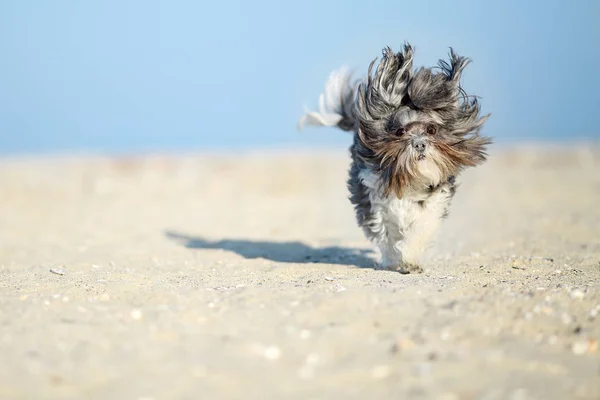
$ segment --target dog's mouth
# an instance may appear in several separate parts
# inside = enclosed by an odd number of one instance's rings
[[[426,158],[424,154],[419,154],[417,158],[418,161],[421,161],[425,159]]]

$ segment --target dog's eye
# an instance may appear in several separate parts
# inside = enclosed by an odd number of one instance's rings
[[[396,132],[397,136],[401,136],[406,132],[405,129],[406,128],[399,128]]]
[[[435,135],[437,130],[436,131],[436,127],[432,125],[428,125],[426,129],[427,134],[431,135]]]

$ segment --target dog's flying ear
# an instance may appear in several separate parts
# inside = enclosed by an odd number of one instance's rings
[[[459,84],[462,73],[464,68],[472,61],[468,58],[457,55],[451,47],[450,49],[449,56],[450,62],[443,60],[439,60],[439,66],[447,77],[447,79],[457,85]]]
[[[387,106],[395,107],[399,105],[405,92],[412,73],[413,53],[413,49],[409,43],[405,43],[403,49],[396,53],[389,47],[384,48],[382,52],[383,57],[375,69],[375,65],[378,59],[374,59],[371,63],[368,70],[366,85],[363,91],[370,91],[382,101]]]
[[[377,130],[376,123],[387,116],[396,107],[400,106],[406,93],[412,75],[413,49],[409,43],[405,43],[403,49],[396,53],[389,47],[382,49],[383,56],[378,65],[376,66],[378,59],[374,59],[369,66],[366,79],[359,85],[356,105],[359,124],[362,130]]]
[[[377,83],[377,90],[384,93],[384,97],[388,97],[388,101],[392,103],[397,102],[399,97],[401,98],[406,89],[406,86],[412,72],[413,56],[413,49],[409,43],[405,43],[403,50],[394,53],[390,47],[386,47],[383,51],[383,58],[376,70],[374,79]]]

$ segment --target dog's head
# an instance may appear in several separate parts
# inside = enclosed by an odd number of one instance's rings
[[[486,146],[492,141],[478,133],[488,116],[480,117],[480,105],[475,97],[468,96],[460,86],[461,73],[470,60],[459,56],[451,49],[449,62],[439,60],[439,71],[429,68],[413,69],[413,49],[407,43],[402,51],[395,53],[389,48],[384,49],[382,59],[374,72],[375,59],[370,65],[367,79],[359,85],[356,107],[358,122],[358,156],[380,173],[385,194],[396,193],[399,197],[406,188],[436,185],[456,174],[464,167],[480,164],[486,159]]]

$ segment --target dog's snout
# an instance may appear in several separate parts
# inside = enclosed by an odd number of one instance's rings
[[[416,139],[413,143],[413,146],[417,151],[422,153],[423,152],[426,150],[427,146],[426,140],[422,139],[424,138],[418,138],[420,139]]]

